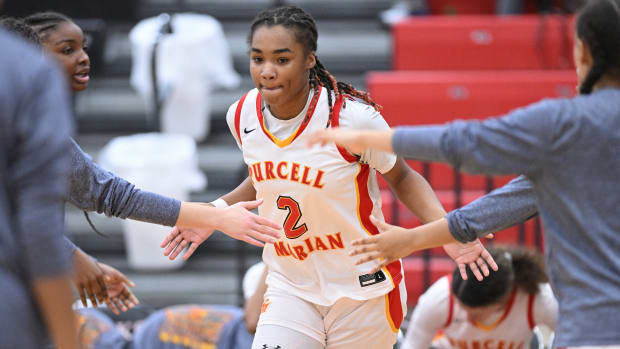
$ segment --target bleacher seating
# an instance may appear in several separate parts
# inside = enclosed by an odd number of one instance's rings
[[[443,16],[415,17],[398,23],[393,29],[393,68],[397,70],[494,70],[517,69],[567,69],[572,67],[572,48],[573,40],[572,21],[570,17],[557,15],[549,16],[526,15],[528,16]]]
[[[427,0],[430,13],[436,15],[453,15],[490,14],[495,13],[496,5],[496,0],[479,0],[473,1],[451,0]]]
[[[390,126],[409,125],[441,124],[458,119],[480,119],[503,115],[516,108],[522,107],[545,98],[572,97],[575,93],[576,77],[572,67],[572,18],[565,16],[514,16],[502,17],[488,16],[443,16],[415,17],[397,24],[393,30],[393,72],[372,72],[367,75],[367,88],[375,101],[384,107],[382,113]],[[444,164],[407,161],[412,168],[425,176],[435,191],[444,208],[449,211],[473,201],[487,192],[508,182],[513,176],[488,177],[463,174]],[[454,264],[439,247],[426,252],[417,252],[403,260],[408,296],[408,305],[414,306],[420,294],[438,278],[453,271]],[[531,219],[524,224],[498,232],[490,243],[520,244],[542,250],[543,242],[539,219]],[[389,190],[386,182],[379,176],[379,183],[382,190],[383,212],[387,222],[408,228],[417,226],[421,223]],[[494,1],[458,2],[447,0],[430,0],[431,13],[448,12],[479,14],[493,12]]]
[[[512,109],[530,104],[546,97],[568,97],[574,94],[576,82],[575,71],[436,71],[392,71],[390,72],[373,72],[367,75],[368,90],[375,101],[383,106],[382,114],[391,126],[425,124],[440,124],[457,119],[485,118],[491,116],[498,116],[508,112]],[[448,166],[441,164],[430,164],[430,182],[435,189],[450,189],[454,187],[454,171]],[[463,175],[462,189],[486,189],[486,181],[484,177]],[[506,182],[508,178],[500,178],[501,184]],[[411,164],[419,171],[420,165]]]

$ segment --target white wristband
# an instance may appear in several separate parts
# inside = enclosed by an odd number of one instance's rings
[[[211,202],[210,203],[217,208],[225,208],[229,206],[227,202],[223,199],[221,198],[219,198]]]

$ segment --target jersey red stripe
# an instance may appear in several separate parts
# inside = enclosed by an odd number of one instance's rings
[[[339,127],[339,114],[341,110],[342,106],[344,102],[344,98],[341,94],[337,98],[335,103],[333,107],[333,116],[334,114],[333,122],[333,127]],[[350,153],[345,149],[339,146],[337,146],[338,151],[345,160],[351,163],[356,162],[357,158]]]
[[[395,332],[397,332],[400,327],[404,317],[402,305],[402,302],[399,285],[397,284],[392,291],[388,292],[389,313],[391,318],[392,324],[393,322]]]
[[[242,97],[239,101],[236,108],[235,115],[235,129],[240,146],[242,143],[240,132],[240,121],[243,104],[247,95],[247,93],[242,96]]]
[[[359,192],[359,217],[364,228],[372,235],[380,234],[378,230],[372,223],[369,217],[372,213],[373,203],[370,197],[368,189],[368,181],[370,170],[369,164],[361,164],[362,168],[359,173],[356,179]],[[399,286],[398,285],[402,279],[401,268],[401,264],[400,259],[387,265],[386,267],[391,276],[395,288]]]
[[[452,274],[450,274],[446,277],[448,278],[449,290],[449,310],[447,320],[443,327],[446,328],[450,325],[452,320],[453,314],[454,305],[454,301],[451,284],[452,284]]]
[[[534,319],[533,310],[534,304],[535,294],[530,294],[528,300],[528,312],[527,317],[528,323],[531,329],[533,329],[536,325]]]

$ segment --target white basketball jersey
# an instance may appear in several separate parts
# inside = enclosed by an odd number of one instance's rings
[[[511,294],[507,305],[501,317],[491,325],[485,325],[468,321],[466,311],[454,300],[454,296],[450,291],[449,312],[448,319],[443,329],[443,335],[433,341],[433,347],[451,349],[527,349],[535,326],[532,311],[535,295],[531,295],[515,288]],[[452,279],[447,277],[450,285]]]
[[[377,262],[355,266],[353,257],[348,256],[350,241],[378,233],[377,229],[370,223],[369,214],[383,220],[379,191],[374,170],[334,144],[321,147],[307,148],[308,135],[317,130],[324,129],[329,123],[329,110],[326,89],[322,88],[315,93],[306,118],[295,132],[282,141],[270,133],[263,120],[261,96],[256,89],[249,91],[238,103],[235,116],[235,128],[257,197],[265,200],[259,208],[259,214],[283,225],[286,236],[274,244],[265,245],[263,259],[270,271],[267,283],[271,286],[286,290],[310,302],[320,305],[330,305],[342,297],[363,300],[384,295],[400,284],[402,277],[401,264],[398,260],[374,275],[366,274]],[[333,126],[338,126],[338,116],[344,100],[335,97]],[[404,312],[401,305],[395,312]],[[348,99],[345,103],[360,103]]]

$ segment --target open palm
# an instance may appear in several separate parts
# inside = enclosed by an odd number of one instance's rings
[[[136,285],[122,273],[116,269],[106,264],[98,262],[98,264],[104,273],[105,277],[104,276],[108,297],[105,302],[109,309],[117,315],[122,311],[124,312],[138,305],[139,301],[128,287],[133,287]]]
[[[483,280],[483,276],[489,276],[489,266],[494,270],[498,269],[497,265],[490,254],[478,238],[475,241],[463,244],[464,243],[452,243],[443,246],[445,252],[457,263],[461,276],[464,280],[467,279],[466,266],[468,266],[479,281]]]
[[[164,249],[164,255],[169,257],[170,260],[174,260],[189,244],[189,248],[182,257],[185,261],[194,253],[198,246],[210,237],[213,233],[215,229],[194,229],[190,228],[174,227],[173,229],[160,245]]]

